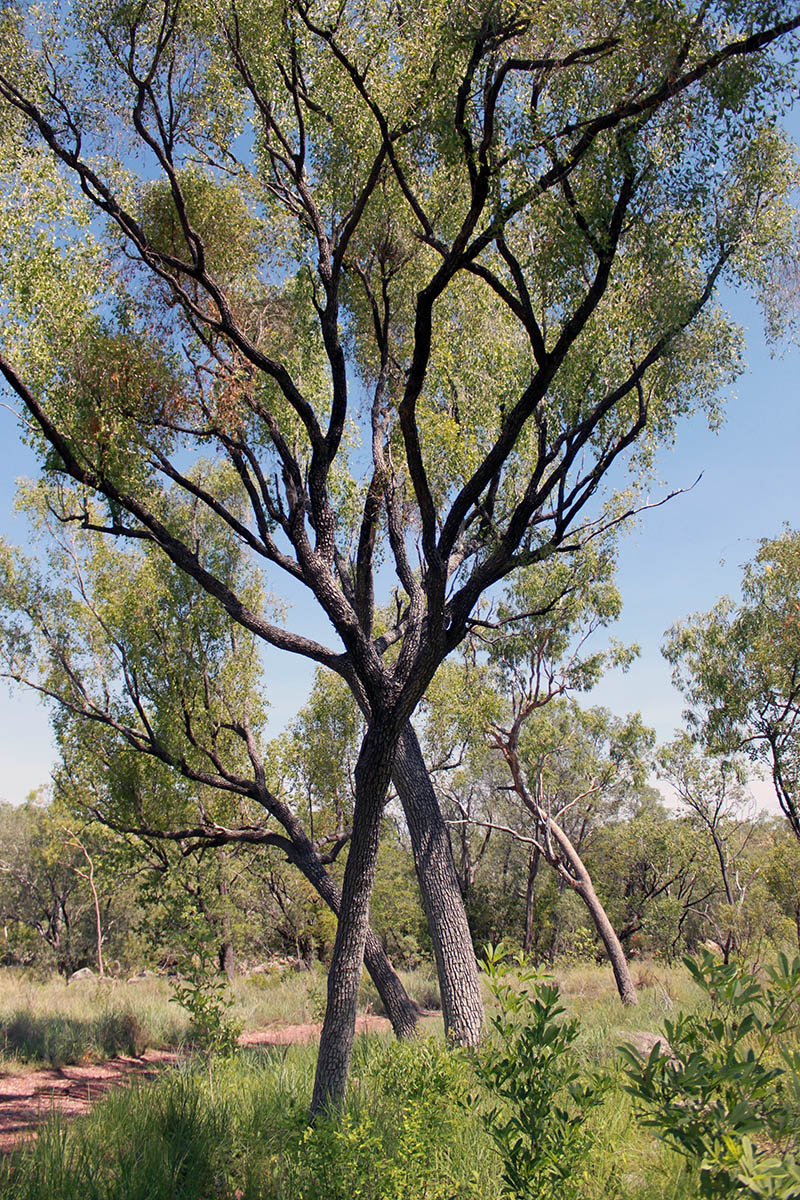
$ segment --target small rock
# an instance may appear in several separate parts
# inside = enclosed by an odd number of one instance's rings
[[[86,979],[95,978],[95,973],[90,967],[84,967],[72,973],[69,977],[69,982],[77,981]]]
[[[625,1033],[625,1042],[633,1047],[642,1057],[649,1057],[654,1047],[658,1046],[660,1054],[665,1054],[672,1058],[674,1054],[669,1043],[663,1035],[642,1031],[635,1031]]]

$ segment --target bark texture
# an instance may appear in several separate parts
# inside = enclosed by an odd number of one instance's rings
[[[391,773],[395,738],[377,722],[365,734],[355,774],[355,808],[352,835],[344,877],[337,930],[328,977],[326,1012],[322,1028],[311,1110],[312,1117],[327,1107],[341,1103],[345,1094],[354,1037],[357,1003],[369,918],[369,902],[376,870],[382,813]]]
[[[483,1022],[483,1009],[476,958],[454,862],[449,835],[413,727],[407,722],[400,737],[394,763],[393,778],[406,816],[424,908],[433,943],[440,986],[445,1031],[448,1038],[457,1044],[476,1045],[480,1040]]]
[[[368,926],[365,939],[364,964],[375,984],[394,1032],[398,1038],[410,1037],[416,1033],[419,1013],[418,1007],[408,994],[373,930]],[[301,871],[338,918],[341,906],[341,891],[325,869],[309,841],[305,849],[294,846],[290,859]]]

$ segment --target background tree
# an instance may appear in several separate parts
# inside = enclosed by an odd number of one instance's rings
[[[0,805],[0,908],[5,934],[5,953],[9,960],[53,966],[67,978],[80,967],[102,963],[103,945],[121,930],[130,915],[131,894],[124,875],[113,881],[103,872],[103,857],[110,839],[96,829],[76,828],[70,814],[35,800],[19,806]],[[25,931],[37,934],[42,946],[32,944]],[[91,864],[91,885],[87,854]]]
[[[744,753],[755,765],[765,765],[772,779],[775,795],[796,838],[800,839],[800,743],[797,732],[800,715],[800,534],[787,529],[780,538],[762,541],[755,559],[744,567],[740,603],[724,598],[712,609],[675,625],[669,632],[663,652],[673,666],[673,678],[693,707],[686,715],[695,734],[713,754]],[[795,900],[798,934],[800,938],[800,894]]]
[[[673,626],[663,652],[674,668],[674,679],[693,707],[688,715],[693,729],[714,754],[745,753],[754,763],[767,765],[778,801],[795,835],[800,839],[800,741],[797,734],[800,715],[800,534],[787,530],[780,538],[762,541],[755,559],[744,567],[741,603],[724,598],[710,611]]]
[[[348,842],[349,826],[330,840],[327,829],[313,842],[289,801],[270,786],[262,734],[267,705],[259,687],[260,665],[253,637],[235,626],[185,575],[174,578],[161,557],[149,548],[111,555],[104,539],[51,528],[45,544],[47,579],[38,565],[0,544],[4,568],[0,585],[0,650],[7,675],[30,686],[54,703],[54,727],[63,762],[57,777],[60,796],[74,813],[95,818],[120,834],[135,835],[144,854],[164,874],[171,860],[170,841],[184,860],[204,847],[269,846],[282,850],[336,912],[340,890],[326,869]],[[416,1025],[416,1010],[373,933],[368,934],[367,963],[398,1035],[407,1035]],[[236,544],[221,540],[216,568],[246,590],[247,567]],[[218,890],[226,886],[218,855],[212,857],[214,882],[195,890],[195,901],[221,917],[226,906]],[[183,520],[210,543],[216,534],[203,524],[215,519],[184,504]],[[46,526],[49,494],[38,490],[28,498]],[[251,590],[250,603],[260,603],[256,590]]]
[[[658,768],[660,773],[674,788],[676,797],[683,809],[688,810],[694,826],[712,841],[717,860],[727,913],[717,939],[722,948],[726,964],[737,943],[737,918],[743,907],[751,880],[744,869],[744,854],[752,829],[752,822],[744,821],[745,810],[750,800],[743,787],[744,774],[742,764],[732,759],[711,759],[700,754],[688,735],[683,734],[659,751]]]
[[[355,773],[356,797],[313,1107],[344,1092],[385,794],[394,768],[406,811],[451,1034],[466,1041],[479,1036],[481,1008],[468,932],[442,822],[408,721],[442,661],[463,640],[480,596],[519,567],[583,542],[594,525],[619,518],[596,502],[602,480],[621,455],[642,466],[690,408],[711,405],[738,365],[738,336],[711,301],[723,278],[761,283],[787,240],[788,152],[773,122],[760,118],[788,77],[786,38],[800,23],[791,7],[711,4],[693,14],[665,3],[647,10],[551,5],[546,12],[422,1],[411,8],[283,2],[268,10],[243,0],[207,9],[167,0],[156,9],[101,4],[89,14],[3,11],[0,92],[6,115],[6,205],[0,255],[7,319],[0,371],[23,405],[45,464],[79,484],[60,514],[122,539],[148,540],[260,639],[329,667],[346,679],[368,720]],[[307,588],[327,619],[331,645],[255,610],[219,571],[210,550],[177,523],[164,500],[171,489],[184,490],[217,515],[265,568]],[[232,465],[248,517],[183,465],[211,446]],[[391,628],[375,629],[376,564],[385,550],[397,583],[398,606]],[[353,424],[366,435],[367,463],[351,450]]]

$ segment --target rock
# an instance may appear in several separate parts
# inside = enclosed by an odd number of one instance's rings
[[[69,982],[95,978],[95,973],[90,967],[84,967],[72,973],[69,977]]]
[[[662,1035],[641,1031],[625,1032],[624,1038],[625,1043],[631,1046],[641,1055],[647,1059],[654,1047],[658,1046],[660,1054],[673,1058],[673,1051],[667,1039]]]

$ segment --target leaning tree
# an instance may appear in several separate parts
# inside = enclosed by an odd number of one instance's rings
[[[122,836],[161,877],[173,876],[189,892],[190,877],[174,866],[217,851],[216,867],[193,897],[202,913],[207,889],[225,885],[224,855],[232,851],[272,850],[284,855],[336,914],[341,891],[330,869],[348,843],[350,821],[343,814],[330,831],[304,821],[291,778],[285,781],[264,738],[268,703],[263,693],[262,664],[254,635],[229,621],[225,612],[185,574],[174,578],[167,560],[149,543],[134,551],[110,546],[103,536],[53,524],[48,511],[55,499],[50,488],[29,488],[22,502],[42,534],[36,560],[0,542],[0,675],[34,690],[52,708],[55,739],[61,760],[53,779],[55,795],[78,819],[94,821]],[[268,602],[238,542],[229,540],[219,519],[179,496],[172,519],[214,549],[218,573],[259,611],[268,611]],[[417,1011],[372,929],[367,932],[365,961],[397,1036],[409,1036],[417,1025]],[[219,468],[206,464],[204,478],[224,487]],[[329,754],[341,753],[341,742],[328,731]]]
[[[498,0],[414,0],[409,4],[316,0],[166,0],[153,4],[99,0],[90,6],[3,7],[0,71],[4,205],[0,243],[4,324],[0,368],[47,468],[78,483],[59,516],[121,539],[149,541],[265,643],[331,668],[347,681],[367,719],[356,772],[356,798],[313,1105],[340,1097],[345,1086],[383,804],[392,772],[403,800],[453,1036],[474,1041],[482,1020],[475,965],[444,828],[409,719],[440,663],[463,640],[480,597],[520,566],[570,551],[632,504],[602,495],[603,481],[619,458],[646,468],[655,445],[671,438],[680,415],[713,402],[739,364],[739,338],[713,299],[722,280],[764,282],[788,241],[791,158],[771,114],[788,82],[797,11],[786,3],[511,4]],[[224,582],[207,547],[171,523],[165,493],[184,490],[223,520],[274,582],[310,593],[321,614],[317,625],[265,618]],[[200,453],[230,461],[249,507],[246,520],[191,469]],[[387,597],[394,600],[391,620],[375,621]]]

